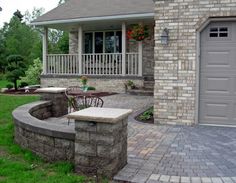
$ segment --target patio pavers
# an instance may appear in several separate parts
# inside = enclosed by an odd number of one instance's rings
[[[236,183],[236,128],[201,126],[189,127],[191,126],[179,126],[157,125],[141,123],[134,120],[131,115],[129,119],[129,125],[128,129],[129,133],[128,146],[128,163],[113,179],[126,182],[146,182],[151,183],[158,182],[162,183],[167,182],[180,182],[186,183],[190,182],[195,183],[232,183],[230,182]],[[130,108],[137,111],[144,107],[152,105],[152,97],[132,96],[124,94],[120,94],[102,98],[105,100],[105,107],[126,108]],[[68,120],[58,118],[49,120],[48,122],[56,122],[66,126]],[[73,122],[69,124],[73,128]]]
[[[131,182],[194,182],[200,182],[204,183],[217,182],[236,182],[236,128],[235,128],[200,126],[191,127],[187,126],[157,126],[149,124],[143,124],[135,122],[130,122],[129,126],[135,129],[135,133],[129,137],[128,144],[128,165],[121,170],[115,177],[116,180]]]

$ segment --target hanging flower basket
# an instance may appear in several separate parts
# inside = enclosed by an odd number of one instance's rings
[[[148,37],[149,37],[149,31],[148,26],[146,26],[138,24],[139,25],[133,25],[133,27],[127,31],[127,36],[129,40],[131,40],[142,41]]]

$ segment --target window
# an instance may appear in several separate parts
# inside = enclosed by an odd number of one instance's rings
[[[121,31],[105,31],[103,32],[89,32],[84,34],[84,49],[85,53],[121,53],[122,51],[122,35]]]
[[[93,33],[85,33],[85,43],[84,47],[85,49],[85,53],[93,53]]]
[[[224,37],[228,37],[228,27],[214,27],[210,28],[210,34],[209,34],[211,38]]]

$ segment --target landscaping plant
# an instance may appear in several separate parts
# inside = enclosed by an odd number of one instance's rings
[[[17,80],[21,79],[19,78],[25,75],[25,71],[26,67],[23,61],[24,60],[22,56],[20,55],[12,55],[10,56],[9,56],[7,60],[8,60],[8,64],[6,70],[7,70],[6,74],[6,78],[8,81],[13,83],[14,85],[15,90],[17,90]]]
[[[28,84],[31,85],[39,84],[40,82],[40,76],[42,72],[42,66],[43,68],[41,60],[38,58],[33,61],[33,65],[30,65],[28,69],[25,73],[25,77],[22,77],[21,80],[22,82],[20,83],[24,83],[23,82]]]

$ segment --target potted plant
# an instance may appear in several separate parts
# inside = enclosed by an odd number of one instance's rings
[[[83,91],[85,91],[86,93],[88,86],[87,87],[88,78],[86,76],[82,76],[80,79],[82,84]]]
[[[127,32],[127,36],[129,40],[131,40],[142,41],[148,37],[149,37],[149,31],[148,26],[143,25],[139,24],[135,25],[133,25],[132,28],[130,28]]]

